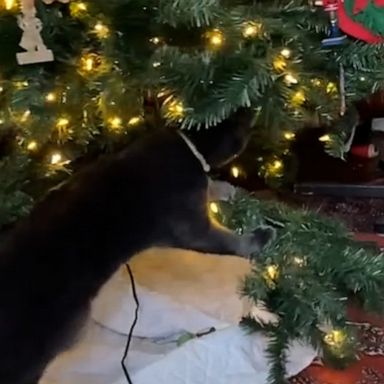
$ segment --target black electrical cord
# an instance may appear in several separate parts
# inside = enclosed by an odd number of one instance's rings
[[[133,274],[131,269],[128,263],[125,265],[131,280],[132,290],[133,296],[136,304],[135,315],[134,320],[131,326],[130,330],[128,334],[127,341],[124,352],[121,362],[122,368],[128,384],[133,384],[132,379],[131,379],[128,371],[125,365],[125,361],[127,357],[133,334],[133,332],[138,320],[138,315],[140,306],[137,294],[135,282]]]

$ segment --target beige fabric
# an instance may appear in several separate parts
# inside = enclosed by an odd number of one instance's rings
[[[187,304],[202,312],[221,320],[232,323],[237,321],[244,314],[249,312],[250,308],[249,304],[239,296],[239,290],[242,278],[251,271],[251,265],[248,260],[234,256],[224,256],[203,254],[188,250],[154,248],[146,251],[134,257],[130,262],[133,273],[138,284],[147,289],[172,298],[172,300],[183,304]]]

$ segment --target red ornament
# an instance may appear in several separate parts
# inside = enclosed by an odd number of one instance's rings
[[[322,3],[323,8],[324,6],[324,10],[328,12],[333,11],[337,11],[339,4],[338,5],[338,0],[323,0]]]
[[[366,42],[370,44],[375,44],[384,42],[384,37],[376,35],[362,25],[354,21],[347,13],[344,6],[344,0],[337,0],[339,5],[337,11],[339,24],[339,28],[344,32],[349,35],[355,38]],[[360,12],[366,8],[370,0],[356,0],[354,6],[354,13]],[[375,5],[379,6],[384,7],[384,0],[375,0]]]
[[[368,159],[377,157],[379,153],[377,149],[373,144],[368,144],[370,145],[361,145],[353,146],[351,149],[351,153],[356,156],[362,158],[368,158]]]

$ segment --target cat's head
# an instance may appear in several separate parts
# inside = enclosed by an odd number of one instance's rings
[[[240,109],[229,118],[215,126],[206,129],[202,128],[198,130],[192,130],[187,132],[188,136],[211,167],[216,168],[220,167],[230,162],[240,154],[244,150],[248,143],[251,135],[252,122],[254,117],[254,112],[249,109]]]

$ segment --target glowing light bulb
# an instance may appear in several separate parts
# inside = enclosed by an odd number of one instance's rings
[[[121,128],[123,123],[121,118],[117,116],[116,116],[109,119],[109,123],[111,127],[111,128],[116,129],[116,130]]]
[[[155,62],[151,65],[155,68],[156,68],[162,65],[161,64],[160,62]]]
[[[306,99],[305,95],[303,91],[297,91],[293,96],[291,101],[294,106],[301,106],[306,100]]]
[[[273,66],[276,71],[284,71],[287,66],[287,63],[284,58],[283,58],[279,56],[275,58],[273,62]]]
[[[36,151],[38,147],[38,145],[36,141],[32,141],[28,143],[27,148],[30,151]]]
[[[214,202],[211,202],[209,205],[211,211],[215,214],[219,213],[219,209],[218,205]]]
[[[150,39],[151,42],[156,45],[160,44],[161,40],[159,37],[154,37]]]
[[[31,111],[30,110],[26,110],[22,115],[20,120],[22,121],[20,122],[26,122],[30,116],[31,115]]]
[[[335,93],[338,91],[337,85],[335,83],[331,82],[330,81],[327,85],[326,90],[326,92],[330,94]]]
[[[91,58],[87,58],[85,61],[85,69],[88,71],[92,71],[92,70],[94,67],[94,60]]]
[[[281,54],[284,58],[289,59],[291,56],[291,51],[287,48],[285,48],[280,52]]]
[[[293,262],[294,260],[294,263],[300,267],[302,267],[303,266],[305,262],[304,263],[304,259],[298,257],[294,257]]]
[[[85,75],[91,74],[93,72],[99,72],[99,71],[102,66],[102,61],[103,63],[102,57],[94,53],[86,53],[81,57],[80,62],[80,72],[81,72]]]
[[[285,132],[284,134],[284,138],[287,140],[293,140],[295,138],[295,134],[292,132]]]
[[[287,85],[291,85],[298,84],[298,79],[291,74],[286,74],[284,78],[284,79],[287,84]]]
[[[4,90],[4,89],[1,85],[0,87],[0,92],[1,94]]]
[[[231,173],[234,178],[238,178],[240,175],[240,169],[237,167],[235,166],[231,168]]]
[[[341,330],[332,330],[332,331],[325,335],[324,340],[328,345],[333,346],[339,347],[340,346],[345,342],[346,338],[346,333]]]
[[[245,38],[252,38],[257,36],[260,35],[260,34],[262,30],[262,25],[261,23],[249,22],[247,23],[245,23],[243,29],[242,33]]]
[[[74,2],[74,1],[70,3],[70,11],[72,16],[77,17],[81,16],[85,13],[86,13],[88,9],[88,5],[84,2]]]
[[[132,117],[128,122],[129,125],[135,125],[139,123],[141,123],[139,122],[143,119],[139,116],[134,116],[136,117]]]
[[[56,101],[57,97],[55,93],[51,92],[52,93],[48,93],[45,98],[47,102],[52,102]]]
[[[281,160],[276,160],[272,163],[272,167],[276,170],[278,170],[282,168],[283,164]]]
[[[98,21],[95,26],[94,29],[94,30],[96,34],[99,38],[104,39],[108,37],[110,33],[110,32],[109,28],[100,21]]]
[[[4,6],[6,10],[12,10],[15,6],[16,8],[17,2],[16,0],[15,0],[4,0]]]
[[[322,136],[320,138],[319,136],[319,141],[322,142],[327,142],[331,141],[331,139],[330,135],[327,134]]]
[[[62,117],[58,119],[56,124],[57,128],[63,129],[67,128],[67,127],[69,124],[69,119],[64,117]]]
[[[214,30],[208,32],[207,35],[208,40],[211,46],[216,48],[222,46],[222,45],[224,42],[224,36],[222,32],[218,29],[214,29]]]
[[[279,275],[279,270],[278,266],[274,265],[269,265],[266,269],[266,274],[269,279],[273,281],[275,281],[278,279]]]
[[[366,78],[363,76],[361,76],[360,79],[360,81],[364,82],[365,80],[366,82]]]
[[[184,116],[184,107],[182,102],[180,101],[175,100],[168,104],[167,113],[170,117],[175,119],[180,118]]]
[[[77,6],[79,10],[86,11],[87,9],[87,4],[83,2],[79,2],[78,4],[77,2]]]
[[[58,152],[56,152],[52,154],[50,158],[50,163],[53,165],[57,165],[61,163],[63,159],[62,155]]]
[[[16,89],[20,89],[18,90],[26,88],[29,84],[28,81],[16,81],[15,84]]]

